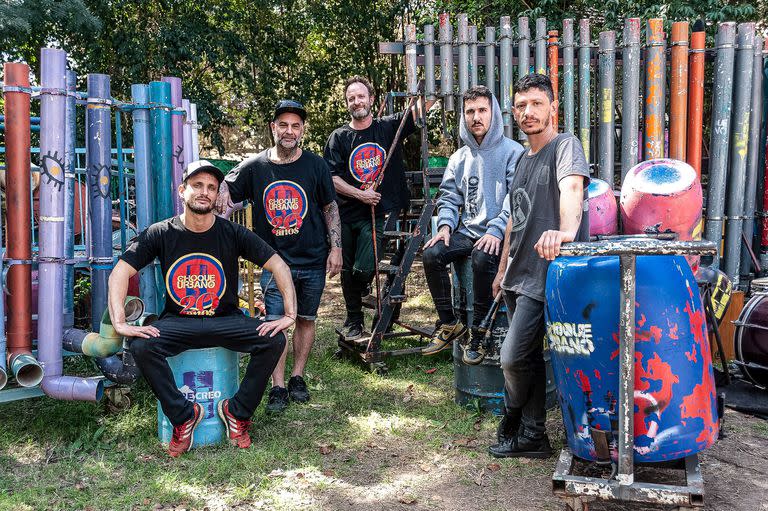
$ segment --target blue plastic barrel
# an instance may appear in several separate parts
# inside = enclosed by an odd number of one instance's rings
[[[200,403],[204,407],[205,416],[195,431],[193,447],[198,447],[220,443],[225,437],[224,426],[217,413],[217,405],[220,400],[230,398],[236,393],[239,383],[239,353],[222,348],[205,348],[207,349],[188,350],[167,360],[174,375],[176,385],[189,401]],[[161,442],[167,444],[171,439],[173,426],[164,414],[158,401],[157,409],[158,421],[158,435]]]
[[[717,438],[719,424],[709,342],[706,335],[705,317],[696,281],[686,260],[680,256],[641,256],[636,259],[636,310],[634,421],[635,461],[656,462],[682,458],[711,446]],[[557,390],[569,447],[576,456],[588,460],[617,460],[619,365],[619,314],[620,286],[618,257],[560,257],[549,266],[546,289],[547,335]]]

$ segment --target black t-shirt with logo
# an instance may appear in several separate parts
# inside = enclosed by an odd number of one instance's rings
[[[333,176],[338,176],[347,183],[361,189],[366,188],[379,174],[403,116],[403,112],[375,119],[369,127],[363,130],[355,130],[347,124],[335,130],[330,136],[325,146],[324,155]],[[377,190],[382,196],[376,208],[377,216],[407,207],[409,194],[405,178],[405,170],[402,153],[402,141],[416,130],[412,115],[408,113],[400,138],[381,184]],[[338,199],[341,218],[344,222],[353,222],[370,218],[370,206],[350,197],[340,195]]]
[[[138,235],[120,258],[138,271],[157,257],[159,259],[166,289],[166,302],[163,314],[182,316],[224,316],[239,312],[238,303],[238,256],[261,266],[276,252],[255,234],[244,227],[216,216],[213,226],[205,232],[198,233],[187,229],[181,221],[179,215],[171,218],[154,224]]]
[[[286,164],[276,164],[269,160],[267,150],[243,161],[226,176],[232,202],[239,202],[247,199],[253,202],[253,228],[255,233],[276,250],[292,269],[325,269],[328,254],[327,227],[322,209],[337,198],[327,164],[321,157],[303,149],[301,156],[294,162]]]
[[[582,209],[582,219],[574,241],[589,241],[589,214],[587,198],[587,191],[589,180],[589,168],[580,141],[571,134],[564,133],[557,136],[535,154],[525,154],[519,159],[509,192],[512,225],[509,242],[509,257],[506,271],[501,288],[544,302],[546,278],[549,262],[540,257],[534,246],[544,231],[560,229],[560,197],[559,182],[566,177],[573,175],[584,176],[584,195]]]

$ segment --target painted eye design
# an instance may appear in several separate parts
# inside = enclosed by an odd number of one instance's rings
[[[110,183],[110,170],[108,166],[102,165],[93,165],[88,173],[89,183],[91,191],[91,195],[94,199],[101,198],[108,198],[110,195],[110,191],[109,187]]]
[[[184,167],[183,148],[182,146],[177,146],[175,150],[174,149],[173,157],[182,168]]]
[[[45,178],[47,183],[52,183],[54,187],[56,187],[58,191],[62,190],[64,183],[64,168],[63,159],[59,158],[58,152],[51,153],[49,152],[41,158],[41,177]]]

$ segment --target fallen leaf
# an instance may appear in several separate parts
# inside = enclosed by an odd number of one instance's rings
[[[483,476],[484,478],[485,473],[485,469],[482,469],[480,473],[478,475],[474,480],[474,483],[479,486],[483,486],[482,481]]]
[[[501,466],[499,463],[492,463],[486,466],[487,469],[492,472],[496,472],[496,471],[500,470]]]
[[[86,486],[85,484],[81,482],[77,482],[74,486],[75,489],[78,490],[82,490],[86,488]]]
[[[519,458],[519,462],[522,464],[528,464],[532,461],[530,459],[526,458]]]
[[[437,370],[437,368],[432,368],[425,371],[425,374],[432,374],[436,372]]]
[[[335,449],[335,445],[333,444],[320,444],[319,447],[319,452],[323,455],[327,455],[331,453]]]
[[[301,472],[297,472],[295,475],[296,478],[303,479],[305,476],[305,474]]]
[[[282,469],[275,469],[270,472],[267,477],[274,478],[278,477],[282,477],[285,475]]]
[[[336,475],[335,471],[330,469],[327,469],[322,471],[322,474],[327,477],[335,477]]]
[[[408,402],[412,400],[413,398],[413,384],[410,384],[406,389],[402,401],[404,402]]]
[[[461,437],[454,439],[453,443],[457,446],[462,447],[472,448],[477,446],[477,438],[473,437]]]
[[[398,497],[398,501],[401,503],[410,505],[415,503],[416,502],[416,498],[411,495],[403,495]]]
[[[427,473],[431,471],[431,466],[426,464],[419,464],[419,467],[422,471]]]
[[[143,501],[143,505],[147,506],[148,505],[149,505],[151,501],[150,500],[149,498],[144,498]]]
[[[480,431],[481,429],[482,419],[478,419],[474,422],[473,427],[473,429],[477,431]]]

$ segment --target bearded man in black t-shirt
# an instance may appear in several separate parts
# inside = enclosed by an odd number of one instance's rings
[[[363,333],[362,299],[370,285],[375,273],[372,229],[371,206],[375,206],[376,238],[377,249],[381,247],[385,215],[397,212],[408,205],[409,193],[406,182],[402,151],[402,141],[417,129],[414,121],[416,110],[406,119],[401,136],[378,190],[371,188],[382,168],[404,114],[400,113],[379,118],[373,118],[374,91],[371,83],[365,77],[353,76],[346,81],[344,93],[345,102],[351,118],[349,123],[338,128],[330,136],[325,146],[324,157],[330,167],[337,194],[341,219],[343,264],[341,274],[341,280],[347,315],[343,330],[347,340],[359,339]],[[427,102],[425,108],[429,108],[433,102]]]
[[[310,397],[303,375],[315,337],[315,323],[326,277],[332,277],[341,271],[341,230],[335,192],[328,167],[324,159],[300,147],[307,113],[302,104],[292,100],[281,100],[277,105],[270,125],[275,145],[242,162],[226,176],[220,195],[220,203],[227,199],[229,203],[250,200],[253,208],[253,228],[289,265],[297,295],[298,316],[292,339],[294,359],[291,375],[286,388],[285,375],[287,347],[272,375],[273,385],[269,393],[267,412],[280,414],[288,405],[289,399],[301,403],[309,401]],[[283,315],[283,304],[272,273],[264,270],[260,280],[268,321]]]
[[[250,418],[261,400],[270,374],[276,365],[285,346],[284,330],[296,321],[296,299],[289,268],[276,252],[255,234],[243,227],[214,215],[213,210],[224,173],[205,160],[189,164],[178,192],[184,203],[184,213],[154,224],[141,233],[120,258],[109,278],[109,310],[112,324],[119,335],[134,338],[129,348],[138,366],[160,403],[162,410],[174,426],[168,453],[174,458],[191,449],[195,429],[206,414],[199,403],[188,401],[175,385],[174,378],[166,359],[189,349],[219,347],[251,354],[245,375],[237,392],[232,398],[219,401],[217,409],[230,442],[243,449],[252,445],[249,433]],[[238,307],[238,257],[242,257],[272,272],[285,304],[285,314],[270,322],[244,316]],[[166,304],[159,320],[148,327],[127,325],[123,305],[127,293],[129,278],[158,257],[166,286]]]

